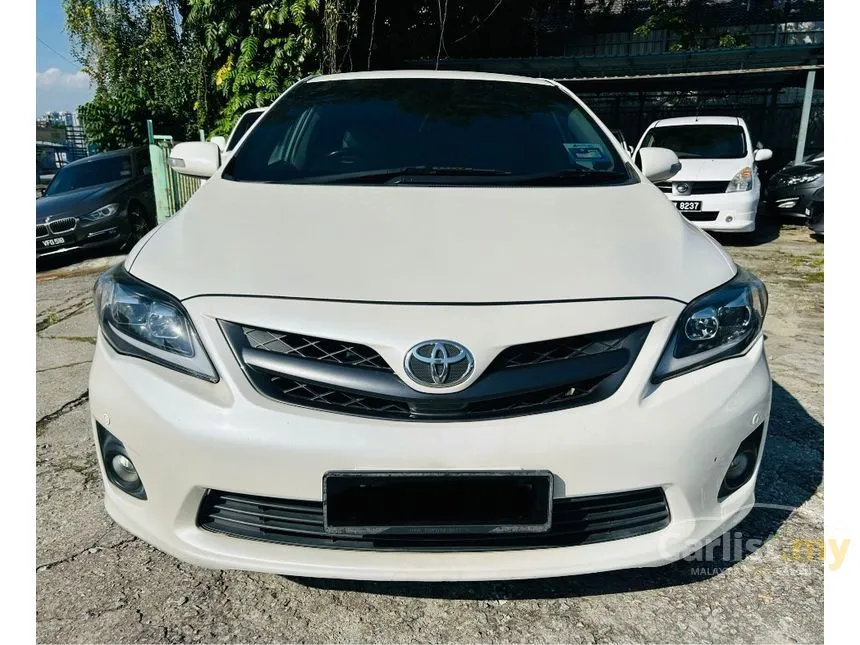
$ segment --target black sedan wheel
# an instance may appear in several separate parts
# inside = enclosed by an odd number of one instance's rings
[[[130,206],[127,215],[130,229],[130,233],[124,246],[128,249],[132,248],[152,227],[148,221],[144,212],[137,206]]]

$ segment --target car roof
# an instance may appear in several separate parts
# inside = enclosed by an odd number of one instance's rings
[[[258,108],[253,108],[246,111],[241,115],[244,116],[248,114],[259,113],[265,112],[268,108],[269,107],[256,107]]]
[[[308,83],[331,81],[354,80],[390,79],[452,79],[475,80],[521,83],[540,85],[552,85],[551,81],[542,78],[479,72],[443,70],[389,70],[385,71],[353,72],[315,76],[308,79]]]
[[[136,147],[128,148],[104,152],[91,155],[67,164],[63,167],[67,167],[75,165],[80,165],[108,158],[126,155],[126,156],[134,152],[146,149],[146,146],[138,146]]]
[[[677,117],[658,120],[653,123],[651,127],[662,127],[686,125],[741,125],[744,121],[738,117],[728,116],[689,116],[687,117]]]

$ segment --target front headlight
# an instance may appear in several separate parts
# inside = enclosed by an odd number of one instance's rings
[[[744,353],[760,335],[768,302],[767,290],[762,282],[751,273],[742,269],[731,281],[691,302],[683,311],[653,375],[652,381],[656,383]]]
[[[752,171],[750,167],[746,167],[737,172],[730,182],[726,192],[742,192],[751,190],[753,179]]]
[[[95,284],[94,302],[101,330],[109,343],[118,353],[137,357],[212,382],[218,382],[218,376],[207,355],[188,316],[180,302],[168,294],[131,276],[122,266],[118,265],[101,276]]]
[[[823,176],[823,173],[819,172],[818,173],[814,173],[799,175],[790,176],[783,181],[787,185],[793,185],[812,182],[815,181]]]
[[[113,216],[119,211],[119,204],[109,204],[90,213],[80,218],[83,222],[93,222]]]

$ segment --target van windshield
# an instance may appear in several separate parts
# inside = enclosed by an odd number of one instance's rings
[[[446,78],[379,78],[303,82],[270,107],[225,168],[223,178],[236,181],[280,183],[451,183],[490,183],[545,184],[548,177],[563,184],[592,185],[633,181],[615,146],[576,100],[555,86],[545,84]]]
[[[674,151],[679,159],[699,158],[722,159],[739,159],[747,156],[747,147],[743,129],[739,126],[731,125],[703,125],[664,126],[652,128],[643,141],[642,147],[663,147]]]

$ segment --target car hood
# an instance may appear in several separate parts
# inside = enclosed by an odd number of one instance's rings
[[[686,159],[680,159],[681,169],[670,181],[730,181],[738,171],[752,164],[748,159]]]
[[[773,176],[786,177],[812,174],[820,172],[823,172],[823,168],[820,164],[806,163],[802,163],[798,164],[792,165],[783,168]]]
[[[55,218],[61,216],[78,216],[89,212],[104,205],[103,200],[109,198],[111,192],[122,185],[125,181],[118,181],[91,187],[83,188],[54,195],[46,196],[36,200],[36,223],[44,222],[48,217]]]
[[[234,182],[217,178],[202,186],[179,214],[161,226],[125,264],[134,275],[183,299],[201,295],[247,295],[353,301],[419,303],[501,303],[583,299],[666,297],[686,301],[732,278],[736,269],[730,258],[714,240],[683,219],[658,189],[648,182],[625,186],[560,188],[275,185]]]

